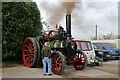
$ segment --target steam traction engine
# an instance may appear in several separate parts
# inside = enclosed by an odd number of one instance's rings
[[[30,37],[26,38],[24,42],[23,43],[22,50],[22,54],[24,65],[28,67],[35,67],[38,62],[42,61],[41,58],[41,53],[42,45],[46,42],[50,42],[50,46],[52,50],[52,56],[51,54],[52,62],[52,72],[55,74],[62,74],[63,70],[64,72],[65,64],[70,65],[71,63],[76,70],[81,70],[85,68],[87,63],[86,55],[81,51],[77,50],[77,45],[75,41],[71,38],[71,15],[66,15],[66,28],[67,32],[64,31],[62,27],[59,27],[58,31],[52,30],[48,32],[50,33],[39,36],[35,37]]]

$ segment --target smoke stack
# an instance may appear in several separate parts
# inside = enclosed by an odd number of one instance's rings
[[[70,39],[71,37],[71,15],[66,15],[66,25],[67,35]]]

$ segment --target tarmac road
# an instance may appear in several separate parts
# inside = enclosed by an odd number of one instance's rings
[[[2,68],[2,78],[118,78],[118,60],[109,60],[111,61],[104,62],[104,65],[103,63],[102,67],[95,66],[93,67],[87,67],[83,70],[79,71],[75,70],[72,66],[67,66],[67,64],[64,72],[62,75],[57,75],[53,74],[52,76],[43,76],[43,73],[42,68],[29,68],[22,65],[16,67],[8,68]]]

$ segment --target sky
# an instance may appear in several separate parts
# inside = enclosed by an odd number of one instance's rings
[[[111,32],[115,34],[116,36],[118,33],[118,2],[119,0],[86,0],[79,0],[73,1],[71,0],[71,2],[74,2],[74,6],[72,10],[71,16],[72,16],[71,20],[72,20],[71,26],[71,30],[72,36],[76,39],[82,39],[87,40],[91,39],[91,37],[95,36],[95,27],[97,24],[98,28],[98,36],[102,35],[106,35],[111,33]],[[60,24],[62,26],[66,29],[66,20],[65,18],[66,14],[65,10],[63,6],[63,4],[65,1],[52,0],[47,1],[41,0],[32,0],[35,1],[37,4],[41,14],[42,20],[43,21],[47,22],[50,27],[50,28],[54,28],[56,24]],[[44,29],[46,30],[46,28],[44,25]]]

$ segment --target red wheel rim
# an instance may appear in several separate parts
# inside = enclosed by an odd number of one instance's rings
[[[33,65],[32,64],[34,60],[35,56],[34,55],[35,50],[34,45],[31,39],[28,38],[24,41],[22,49],[22,54],[24,65],[29,67]]]
[[[60,57],[57,53],[53,53],[52,56],[52,72],[55,74],[59,74],[61,72],[62,68],[62,61]]]
[[[82,54],[76,53],[78,54],[74,55],[74,57],[72,61],[73,65],[74,68],[78,70],[80,70],[84,68],[85,64],[85,56]]]

